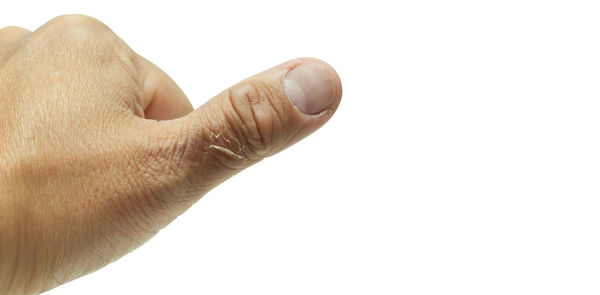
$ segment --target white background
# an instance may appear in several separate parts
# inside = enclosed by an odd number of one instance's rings
[[[0,25],[19,25],[33,30],[54,16],[67,13],[84,13],[104,21],[134,49],[161,67],[179,83],[196,107],[227,87],[248,76],[297,56],[314,56],[329,62],[340,74],[345,92],[342,103],[333,119],[313,136],[272,158],[267,159],[218,187],[144,246],[102,270],[55,289],[47,294],[556,294],[599,294],[600,282],[600,10],[595,1],[315,1],[102,1],[4,1],[0,10]]]

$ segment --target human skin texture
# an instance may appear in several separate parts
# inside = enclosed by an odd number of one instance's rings
[[[293,59],[244,80],[219,94],[195,110],[175,83],[157,67],[137,54],[100,21],[85,16],[71,15],[55,18],[33,32],[15,27],[0,29],[0,294],[33,294],[42,292],[96,270],[121,257],[144,243],[211,189],[243,169],[290,146],[322,126],[333,114],[341,99],[341,83],[335,71],[324,62],[310,58]]]

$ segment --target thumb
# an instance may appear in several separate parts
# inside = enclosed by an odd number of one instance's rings
[[[187,180],[178,185],[189,186],[181,189],[199,198],[210,189],[241,170],[292,145],[322,126],[332,116],[340,101],[342,93],[340,80],[334,69],[323,61],[309,58],[302,58],[289,61],[244,80],[219,94],[198,109],[183,117],[174,120],[162,121],[162,131],[154,134],[162,134],[157,145],[161,147],[158,153],[162,159],[170,159],[170,165],[178,167]]]

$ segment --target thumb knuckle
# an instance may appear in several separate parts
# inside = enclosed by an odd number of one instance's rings
[[[225,112],[233,132],[239,136],[239,140],[246,144],[252,153],[260,157],[266,156],[279,139],[278,137],[279,131],[287,119],[281,100],[286,95],[278,86],[261,80],[247,80],[235,86],[228,91],[228,102],[230,105],[229,111]]]

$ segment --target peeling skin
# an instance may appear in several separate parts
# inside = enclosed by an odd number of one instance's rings
[[[244,158],[244,157],[240,155],[235,153],[228,149],[220,146],[214,145],[213,146],[212,144],[207,147],[213,149],[214,149],[222,152],[230,156],[239,160],[245,159]]]
[[[210,139],[213,140],[217,140],[221,139],[228,143],[226,144],[232,145],[232,143],[230,139],[226,136],[221,136],[221,134],[216,134],[212,132],[211,133],[209,136]],[[237,145],[241,148],[242,146],[238,140],[236,138]]]
[[[238,160],[242,160],[246,158],[243,152],[244,147],[236,137],[230,132],[227,132],[230,134],[221,134],[210,132],[209,139],[211,143],[208,148],[222,152],[230,157]]]

